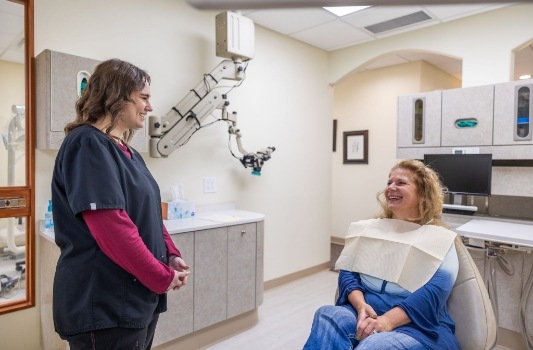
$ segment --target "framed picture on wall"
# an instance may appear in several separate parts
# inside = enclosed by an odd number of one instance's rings
[[[344,146],[343,151],[343,164],[368,164],[368,130],[363,130],[361,131],[349,131],[343,133]]]

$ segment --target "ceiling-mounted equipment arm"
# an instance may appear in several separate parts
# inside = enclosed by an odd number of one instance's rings
[[[176,149],[186,143],[195,131],[201,127],[201,122],[217,108],[222,108],[227,102],[225,96],[219,92],[215,87],[224,79],[239,81],[243,79],[244,75],[244,68],[241,60],[224,60],[210,73],[205,75],[203,80],[163,117],[150,116],[149,121],[148,130],[150,138],[150,156],[155,158],[168,156]]]
[[[222,109],[222,118],[218,119],[230,123],[229,131],[230,137],[235,136],[241,157],[237,157],[245,167],[253,168],[252,174],[259,175],[264,162],[270,159],[270,155],[274,150],[274,146],[254,153],[249,153],[242,148],[240,131],[236,126],[236,113],[234,112],[235,118],[228,117],[227,108],[229,104],[226,95],[221,93],[219,89],[225,87],[231,89],[232,87],[220,85],[222,80],[230,80],[242,82],[245,76],[245,62],[253,58],[254,34],[254,26],[251,20],[236,13],[227,11],[216,15],[216,29],[217,41],[216,52],[218,57],[226,58],[210,73],[205,75],[203,80],[163,117],[149,116],[148,124],[150,156],[156,158],[169,156],[173,151],[186,143],[196,131],[203,127],[202,123],[205,118],[213,113],[215,109]]]

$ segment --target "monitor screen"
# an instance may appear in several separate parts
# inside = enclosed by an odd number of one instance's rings
[[[492,159],[492,154],[426,154],[424,157],[424,163],[436,171],[439,175],[447,193],[487,196],[491,195]]]

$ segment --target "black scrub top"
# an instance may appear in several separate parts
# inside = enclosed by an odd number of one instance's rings
[[[71,335],[94,330],[117,327],[130,328],[144,328],[150,323],[155,313],[166,311],[166,294],[159,295],[149,290],[132,275],[110,260],[99,248],[82,217],[82,211],[101,209],[124,209],[138,229],[140,236],[152,254],[161,262],[168,263],[164,238],[159,187],[147,168],[140,154],[131,148],[132,160],[127,156],[111,138],[92,126],[86,125],[75,128],[66,136],[56,158],[52,182],[52,194],[55,240],[61,251],[55,274],[53,298],[53,312],[55,328],[59,335]]]

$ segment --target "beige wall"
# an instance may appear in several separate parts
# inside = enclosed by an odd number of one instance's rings
[[[372,217],[381,212],[376,200],[376,193],[385,187],[388,177],[389,170],[396,161],[397,119],[397,97],[418,92],[459,87],[460,81],[427,63],[417,62],[350,74],[334,87],[334,118],[338,119],[338,137],[337,150],[334,154],[332,161],[332,236],[344,237],[350,222]],[[368,164],[343,164],[343,131],[369,130],[369,145]]]

